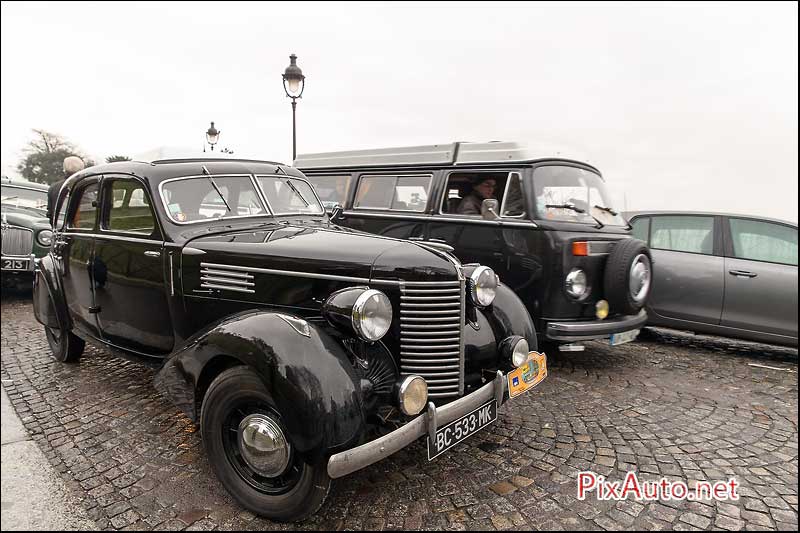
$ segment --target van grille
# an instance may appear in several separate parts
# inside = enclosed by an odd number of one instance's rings
[[[28,256],[32,253],[33,239],[33,231],[29,229],[7,226],[3,226],[2,233],[2,255],[21,256]]]
[[[464,358],[463,327],[465,315],[465,286],[462,280],[449,282],[406,282],[401,285],[400,321],[401,336],[400,340],[401,374],[418,374],[427,381],[430,398],[460,397],[464,389]]]

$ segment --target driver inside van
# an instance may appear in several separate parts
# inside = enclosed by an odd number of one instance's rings
[[[481,206],[484,199],[495,199],[496,181],[493,177],[486,176],[478,179],[473,185],[472,191],[460,201],[457,211],[458,214],[473,215],[481,215]]]

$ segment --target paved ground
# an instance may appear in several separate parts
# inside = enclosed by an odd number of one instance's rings
[[[2,374],[9,397],[31,435],[87,513],[101,528],[170,529],[470,529],[798,529],[798,407],[797,350],[665,333],[614,349],[592,342],[586,352],[550,357],[551,373],[545,384],[501,408],[499,423],[429,464],[421,442],[374,466],[335,482],[329,500],[316,516],[298,525],[274,524],[238,508],[211,473],[195,426],[150,387],[153,371],[141,365],[115,358],[105,351],[89,348],[79,366],[60,364],[51,359],[41,327],[34,321],[29,297],[5,296],[2,301]],[[580,470],[591,470],[618,480],[629,470],[637,470],[643,479],[724,480],[736,475],[742,486],[739,502],[675,502],[646,503],[575,500],[575,477]]]
[[[96,529],[95,524],[86,518],[81,505],[70,498],[60,477],[55,474],[39,448],[30,438],[12,407],[3,387],[2,392],[2,470],[0,474],[2,478],[2,531],[23,530]]]

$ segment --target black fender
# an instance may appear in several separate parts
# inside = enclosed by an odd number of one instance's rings
[[[38,263],[35,269],[33,284],[33,306],[35,319],[45,326],[70,330],[72,326],[60,282],[53,259],[50,255],[45,255]]]
[[[201,397],[211,379],[227,366],[220,367],[220,361],[249,366],[261,377],[270,397],[271,407],[279,414],[296,451],[313,460],[357,445],[364,435],[365,421],[360,385],[343,347],[320,325],[277,312],[260,310],[243,312],[228,317],[191,337],[169,357],[154,379],[154,386],[167,396],[195,422],[199,420]]]
[[[491,325],[498,342],[512,335],[518,335],[523,337],[527,340],[530,350],[538,351],[538,340],[534,324],[527,309],[524,304],[511,288],[501,282],[497,288],[495,298],[491,306],[487,307],[484,311]]]

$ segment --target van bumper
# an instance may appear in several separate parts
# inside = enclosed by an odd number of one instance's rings
[[[643,308],[637,315],[626,315],[603,320],[558,322],[547,322],[545,336],[549,340],[563,342],[572,342],[606,338],[613,334],[641,328],[647,323],[647,313]]]

